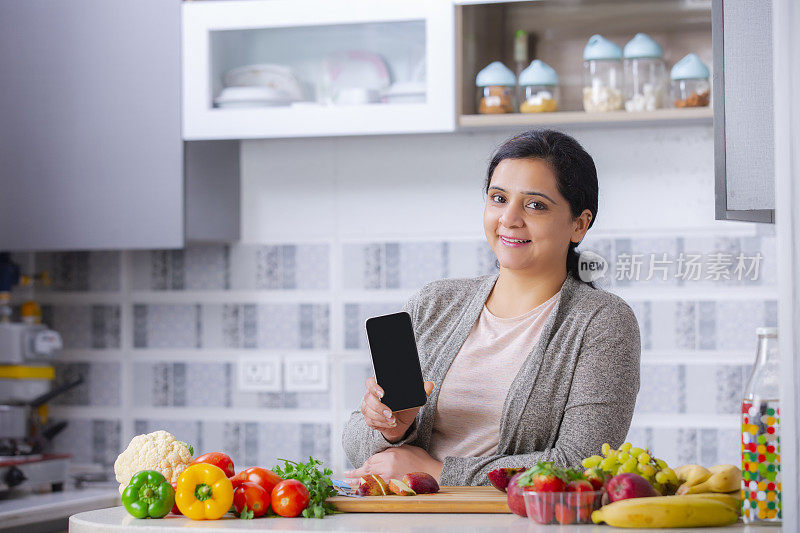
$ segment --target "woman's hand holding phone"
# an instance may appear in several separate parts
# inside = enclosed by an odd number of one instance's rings
[[[366,379],[366,391],[361,403],[361,410],[367,426],[380,432],[388,442],[394,443],[401,440],[413,422],[421,407],[419,407],[393,412],[386,405],[381,402],[384,392],[373,377]],[[434,382],[426,381],[424,387],[426,395],[430,395],[434,388]]]

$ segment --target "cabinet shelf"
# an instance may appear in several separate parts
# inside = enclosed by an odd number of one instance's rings
[[[671,124],[712,124],[713,118],[713,110],[709,107],[688,109],[664,109],[647,112],[630,112],[620,111],[604,113],[589,113],[581,111],[574,111],[547,113],[534,113],[526,114],[520,113],[489,115],[472,114],[459,116],[458,127],[463,130],[550,126],[572,126],[639,125],[647,126]]]

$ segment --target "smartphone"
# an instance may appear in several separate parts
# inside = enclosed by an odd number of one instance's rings
[[[380,400],[394,412],[422,406],[426,403],[426,397],[420,363],[410,315],[406,311],[367,319],[366,326],[367,336],[377,383],[384,390],[384,397]]]

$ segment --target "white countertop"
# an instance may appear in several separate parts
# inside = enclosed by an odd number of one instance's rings
[[[229,515],[218,521],[193,521],[184,517],[169,515],[163,519],[136,519],[129,515],[122,506],[77,514],[70,518],[70,533],[141,533],[147,529],[164,533],[185,531],[187,527],[201,529],[205,532],[258,531],[282,531],[303,532],[342,531],[351,533],[400,531],[409,533],[458,531],[464,533],[477,531],[495,533],[505,532],[530,533],[609,533],[613,530],[631,532],[650,532],[654,530],[617,529],[602,525],[543,526],[512,514],[409,514],[347,513],[328,516],[323,519],[310,519],[264,518],[249,520],[242,520]],[[740,523],[726,528],[704,528],[715,531],[734,531],[738,533],[775,533],[781,530],[774,526],[745,526]],[[674,533],[697,533],[701,528],[686,529],[669,529]]]
[[[66,489],[60,492],[54,492],[42,494],[26,493],[0,500],[0,529],[4,529],[53,520],[64,519],[78,512],[116,506],[120,504],[120,494],[116,488],[88,488],[84,489]]]

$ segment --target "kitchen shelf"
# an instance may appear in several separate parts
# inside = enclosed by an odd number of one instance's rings
[[[462,129],[471,129],[516,127],[559,126],[627,125],[642,125],[691,124],[695,123],[711,125],[713,120],[713,111],[710,107],[689,109],[664,109],[647,112],[629,112],[621,111],[602,113],[589,113],[581,111],[574,111],[547,113],[515,113],[491,115],[481,115],[477,114],[461,115],[458,120],[458,126]]]

